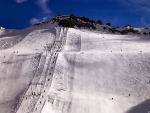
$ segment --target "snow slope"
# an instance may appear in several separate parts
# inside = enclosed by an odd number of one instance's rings
[[[149,61],[150,57],[149,52],[150,50],[149,45],[150,43],[148,37],[143,37],[128,35],[116,35],[104,34],[101,32],[93,32],[85,30],[81,30],[69,29],[67,34],[67,38],[65,48],[63,52],[59,56],[57,60],[55,71],[53,77],[52,85],[49,91],[49,95],[42,111],[42,113],[117,113],[147,113],[149,109],[150,101],[149,103],[150,93],[149,85],[150,75],[150,63]],[[147,104],[143,105],[141,103],[148,101]]]
[[[96,31],[81,29],[79,29],[58,27],[49,24],[42,26],[37,26],[18,31],[12,31],[11,33],[1,37],[4,40],[10,40],[22,38],[16,43],[12,44],[8,43],[7,49],[2,49],[0,52],[0,61],[1,65],[0,72],[0,87],[2,88],[0,92],[0,111],[3,113],[147,113],[150,108],[150,87],[149,89],[150,81],[150,45],[150,41],[149,36],[133,35],[126,35],[108,34],[102,31]],[[47,43],[52,43],[52,48],[49,54],[43,49]]]

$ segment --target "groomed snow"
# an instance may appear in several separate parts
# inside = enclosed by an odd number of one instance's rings
[[[93,32],[86,30],[76,30],[71,28],[68,30],[66,44],[62,53],[58,57],[53,78],[52,85],[49,91],[49,95],[42,111],[42,113],[105,113],[147,113],[149,109],[149,97],[150,91],[149,86],[150,74],[150,56],[149,37],[142,37],[130,35],[119,35],[105,34],[102,32]],[[142,102],[146,102],[145,106]]]
[[[3,113],[45,113],[147,113],[150,108],[150,87],[150,52],[150,40],[148,36],[134,35],[127,35],[107,34],[106,32],[94,31],[79,29],[57,27],[47,25],[43,26],[33,27],[19,31],[15,31],[9,34],[8,37],[1,37],[5,40],[13,40],[15,36],[24,36],[18,41],[6,49],[0,50],[0,61],[1,65],[0,72],[0,87],[2,88],[0,92],[0,111]],[[55,40],[62,41],[59,44],[60,48],[54,47],[54,51],[53,54],[47,54],[44,50],[45,45],[54,41]],[[32,95],[33,91],[37,94]],[[39,95],[37,93],[41,90]]]

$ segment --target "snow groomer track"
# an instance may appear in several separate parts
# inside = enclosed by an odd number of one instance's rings
[[[49,88],[50,88],[53,77],[53,75],[55,67],[59,53],[60,52],[62,51],[63,47],[66,42],[67,29],[65,29],[60,33],[60,35],[58,31],[58,33],[54,40],[53,40],[45,45],[44,46],[45,51],[41,56],[41,58],[38,67],[30,85],[23,99],[21,104],[20,105],[18,111],[17,109],[17,113],[39,113],[41,112],[44,105],[46,101],[48,94]],[[42,71],[40,70],[43,69]],[[58,28],[57,30],[59,30]],[[62,33],[63,31],[63,35]],[[61,32],[61,29],[60,30]]]

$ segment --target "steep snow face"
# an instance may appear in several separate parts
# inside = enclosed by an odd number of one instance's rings
[[[150,91],[149,87],[150,81],[150,52],[150,40],[148,36],[134,35],[128,35],[106,34],[108,32],[80,29],[57,27],[53,24],[48,24],[41,26],[35,26],[19,31],[15,30],[9,34],[3,36],[0,40],[7,40],[5,39],[14,40],[17,33],[18,39],[21,35],[23,39],[19,41],[12,46],[8,46],[8,48],[0,51],[0,64],[1,62],[0,75],[1,80],[0,85],[2,89],[0,92],[0,111],[3,113],[66,113],[147,113],[150,105]],[[50,51],[45,52],[47,45],[52,44]]]
[[[15,30],[6,34],[2,36],[0,40],[1,44],[1,47],[7,43],[7,50],[6,48],[0,51],[0,61],[1,65],[0,72],[0,76],[1,80],[0,85],[2,88],[0,92],[0,111],[3,113],[14,113],[18,110],[23,99],[23,97],[28,89],[33,78],[38,79],[41,75],[41,74],[44,69],[43,65],[45,64],[45,60],[46,58],[45,54],[43,54],[44,50],[43,46],[47,43],[51,41],[55,38],[56,31],[54,27],[46,27],[42,29],[37,27],[36,29],[34,28],[30,28],[22,30],[21,31]],[[14,42],[14,40],[18,40],[20,38],[21,40],[16,43],[12,44],[7,42]],[[39,71],[38,67],[39,68],[41,69]]]
[[[149,60],[150,58],[149,54],[150,49],[149,44],[150,44],[149,37],[141,37],[129,35],[117,35],[103,34],[103,32],[93,32],[85,30],[78,30],[69,28],[67,35],[66,44],[62,53],[58,57],[53,76],[52,84],[50,88],[48,96],[43,108],[42,113],[106,113],[147,113],[149,109],[149,101],[150,95],[149,82],[150,64]]]

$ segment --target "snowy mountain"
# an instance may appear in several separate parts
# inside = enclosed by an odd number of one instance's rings
[[[1,65],[0,72],[0,112],[3,113],[147,113],[150,109],[150,45],[149,28],[134,28],[130,26],[127,26],[123,28],[116,28],[114,33],[110,30],[114,29],[108,25],[102,25],[101,21],[95,22],[82,17],[62,16],[60,15],[47,22],[38,23],[28,28],[21,30],[6,30],[0,36],[0,61]],[[71,24],[67,22],[76,21]],[[71,18],[77,18],[71,21],[70,20]],[[145,35],[142,33],[148,33]]]
[[[51,20],[40,23],[37,23],[33,25],[36,26],[40,26],[50,23],[54,23],[58,26],[73,28],[86,29],[94,30],[98,31],[102,31],[113,34],[131,34],[146,35],[150,35],[150,27],[148,28],[135,28],[130,25],[126,25],[125,27],[121,28],[115,28],[111,27],[111,24],[110,23],[106,23],[106,25],[103,25],[101,20],[93,21],[95,20],[90,20],[90,19],[83,16],[79,17],[72,14],[70,15],[59,15],[54,18],[51,19]]]

